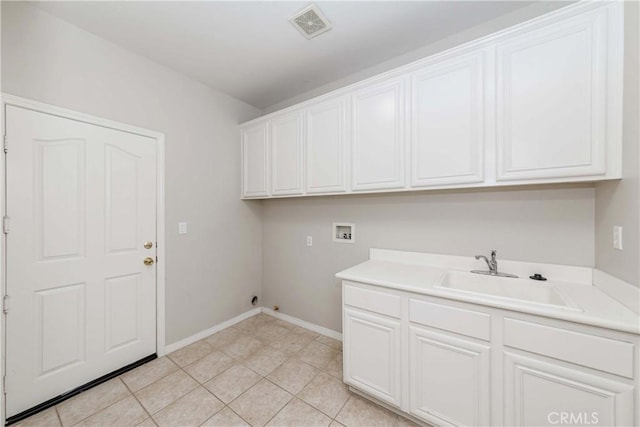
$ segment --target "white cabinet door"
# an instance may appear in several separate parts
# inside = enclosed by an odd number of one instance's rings
[[[521,180],[604,175],[606,171],[607,120],[615,120],[607,115],[616,109],[607,110],[607,73],[613,71],[613,64],[608,65],[607,40],[607,8],[602,8],[593,13],[583,15],[513,37],[497,45],[497,180]]]
[[[473,341],[454,337],[411,326],[409,332],[410,412],[417,417],[436,425],[446,424],[476,426],[491,424],[490,413],[490,346],[479,344]]]
[[[416,187],[479,182],[483,181],[483,156],[485,112],[484,103],[485,52],[481,51],[475,53],[430,64],[412,75],[412,83],[411,186]]]
[[[242,129],[241,134],[242,164],[242,196],[246,198],[268,196],[268,144],[267,123],[264,122]]]
[[[352,190],[364,190],[403,188],[405,184],[404,173],[405,156],[406,86],[406,80],[402,78],[389,81],[360,90],[353,95],[352,128]]]
[[[346,105],[345,98],[340,98],[309,107],[306,111],[306,146],[307,154],[306,187],[307,193],[330,193],[347,191],[347,174],[346,170],[348,158],[348,142],[346,126]]]
[[[271,195],[289,195],[302,194],[302,190],[303,129],[302,122],[303,115],[299,112],[295,112],[279,117],[275,118],[270,122],[271,160]]]
[[[358,388],[379,399],[400,408],[401,390],[401,358],[400,323],[381,316],[366,314],[350,309],[344,309],[344,379],[346,383]]]
[[[528,356],[505,352],[504,357],[505,369],[504,389],[505,405],[505,425],[520,426],[573,425],[613,426],[634,425],[634,389],[632,385],[589,373],[579,368],[574,369]]]

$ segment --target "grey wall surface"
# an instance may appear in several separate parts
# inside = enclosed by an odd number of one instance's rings
[[[23,2],[2,2],[2,91],[11,94],[162,132],[166,138],[166,340],[168,345],[251,309],[250,296],[261,292],[261,206],[259,202],[242,202],[239,196],[240,161],[238,124],[259,115],[256,109],[97,37]],[[189,234],[177,235],[178,221],[189,222]]]
[[[467,256],[486,254],[492,249],[497,249],[499,259],[588,266],[594,266],[594,188],[576,186],[572,188],[551,187],[513,190],[430,192],[411,194],[343,196],[269,200],[263,202],[263,295],[265,306],[279,305],[282,312],[337,331],[341,331],[341,293],[339,282],[334,276],[338,271],[367,260],[370,247]],[[336,243],[332,241],[332,222],[351,222],[356,224],[356,244]],[[306,236],[313,236],[313,247],[306,247]]]
[[[639,65],[640,45],[640,3],[628,1],[625,4],[625,53],[623,139],[623,180],[601,183],[596,186],[596,267],[635,286],[640,286],[640,110],[640,69]],[[623,227],[623,251],[613,249],[612,229],[615,224]]]

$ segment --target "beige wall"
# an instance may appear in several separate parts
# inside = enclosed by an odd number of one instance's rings
[[[596,185],[596,267],[627,282],[640,286],[640,132],[639,128],[640,116],[640,70],[639,63],[640,45],[639,34],[640,18],[640,3],[627,1],[625,5],[625,72],[624,79],[623,180]],[[623,226],[623,251],[613,250],[612,230],[614,225]]]
[[[258,110],[81,30],[24,3],[2,2],[2,91],[161,132],[166,135],[166,315],[166,340],[168,344],[201,331],[250,309],[250,295],[261,293],[261,207],[259,203],[242,202],[239,198],[239,142],[237,124],[257,116]],[[189,222],[189,235],[177,235],[177,224],[180,220]]]
[[[344,196],[270,200],[263,202],[263,296],[265,306],[279,305],[282,312],[335,330],[341,331],[341,297],[339,283],[334,276],[336,272],[366,260],[370,247],[470,256],[487,253],[492,249],[498,249],[498,258],[514,260],[587,266],[594,265],[594,188],[578,187],[569,188],[546,187],[533,189],[456,191],[409,194]],[[352,222],[356,224],[356,244],[333,243],[332,238],[332,222]],[[307,235],[313,236],[313,247],[306,247]]]

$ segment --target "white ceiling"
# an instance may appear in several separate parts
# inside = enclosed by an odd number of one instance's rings
[[[75,25],[262,109],[451,35],[533,3],[529,1],[321,1],[316,3],[333,26],[332,30],[312,40],[306,40],[288,23],[289,18],[310,3],[296,1],[122,2],[37,2],[37,6]]]

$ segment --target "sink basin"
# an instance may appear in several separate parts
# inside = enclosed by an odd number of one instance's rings
[[[435,287],[456,293],[473,294],[507,300],[523,302],[551,307],[579,311],[583,311],[560,291],[554,286],[543,283],[534,283],[530,280],[514,278],[508,278],[493,276],[485,276],[471,273],[455,271],[449,271],[443,277],[440,284]]]

